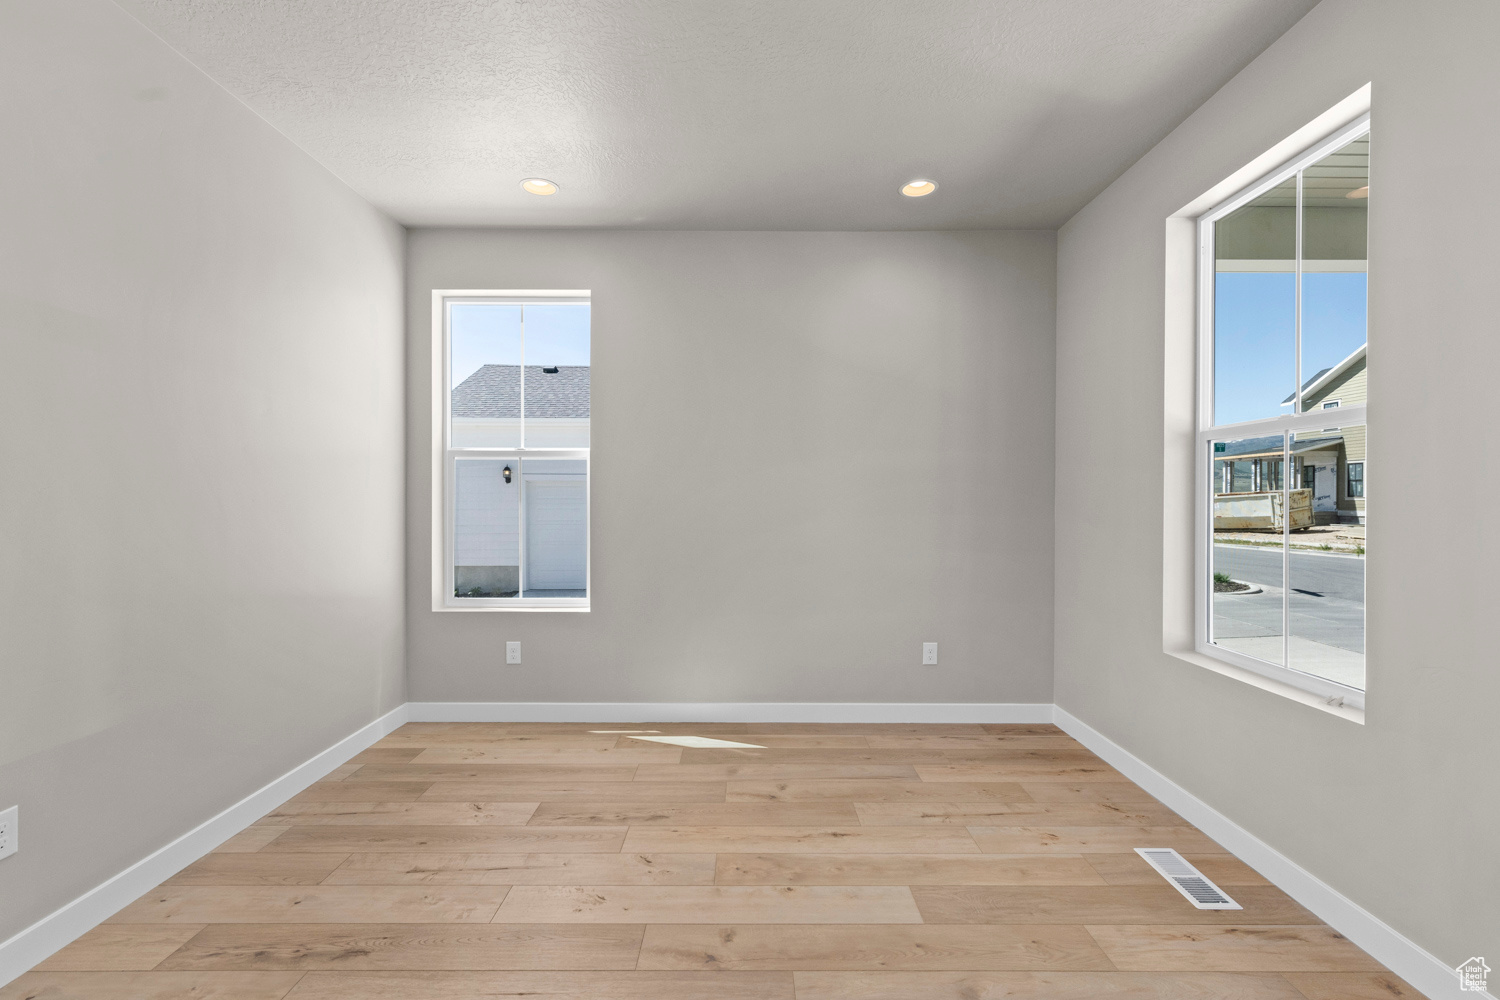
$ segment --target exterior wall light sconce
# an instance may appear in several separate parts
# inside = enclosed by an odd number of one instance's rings
[[[506,465],[501,472],[505,483],[509,484],[512,480],[512,471],[509,465]]]

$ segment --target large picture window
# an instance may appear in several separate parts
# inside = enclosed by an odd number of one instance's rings
[[[441,552],[434,571],[441,578],[435,606],[442,609],[585,610],[589,607],[590,301],[587,292],[436,292],[434,300],[435,361],[442,375],[435,415],[441,423],[442,489],[435,508],[442,527],[433,540]]]
[[[1366,386],[1370,130],[1368,115],[1199,218],[1200,237],[1198,651],[1315,693],[1331,703],[1363,708],[1365,687]]]

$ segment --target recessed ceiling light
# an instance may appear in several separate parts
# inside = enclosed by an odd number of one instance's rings
[[[528,178],[521,182],[522,188],[529,193],[536,195],[554,195],[559,190],[558,185],[551,181],[541,178]]]
[[[935,191],[937,187],[936,183],[930,180],[922,179],[915,179],[904,185],[901,189],[901,193],[906,196],[915,198],[925,196]]]
[[[1344,196],[1348,199],[1365,199],[1369,197],[1369,187],[1366,185],[1350,192]]]

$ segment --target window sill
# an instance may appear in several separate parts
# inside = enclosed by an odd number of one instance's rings
[[[592,609],[588,603],[578,604],[534,603],[492,604],[466,604],[459,605],[436,605],[431,609],[435,612],[551,612],[586,613]]]
[[[1365,724],[1365,708],[1348,705],[1331,704],[1327,697],[1308,691],[1288,682],[1278,680],[1201,652],[1176,649],[1165,649],[1167,654],[1183,661],[1240,681],[1270,693],[1361,725]]]

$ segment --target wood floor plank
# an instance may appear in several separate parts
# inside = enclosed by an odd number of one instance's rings
[[[549,853],[517,854],[427,854],[373,853],[352,855],[325,880],[328,885],[393,884],[460,885],[707,885],[715,882],[715,855],[708,853],[693,854]]]
[[[284,834],[291,827],[276,825],[254,825],[232,836],[214,848],[214,853],[253,853],[261,850]]]
[[[1303,1000],[1283,976],[1271,974],[1155,974],[1092,972],[795,972],[797,1000]]]
[[[410,781],[378,781],[369,779],[368,766],[363,766],[336,782],[323,781],[315,783],[288,801],[288,805],[316,802],[357,801],[372,801],[395,802],[416,800],[425,792],[430,782]]]
[[[830,853],[853,854],[899,853],[948,854],[979,854],[980,850],[965,828],[934,827],[630,827],[621,850],[642,853],[665,852],[712,853]]]
[[[790,973],[691,973],[629,972],[483,972],[367,973],[307,972],[286,1000],[494,1000],[522,996],[528,1000],[795,1000]]]
[[[701,728],[695,732],[684,732],[674,725],[663,731],[652,733],[620,734],[616,746],[637,746],[679,736],[691,736],[742,744],[741,749],[802,749],[825,748],[863,749],[869,747],[864,735],[840,734],[759,733],[755,734],[719,732],[709,728]]]
[[[1087,750],[1080,743],[1065,734],[1028,735],[974,734],[900,734],[871,734],[866,737],[870,748],[891,749],[931,749],[960,751],[1002,749],[1066,749]]]
[[[1241,924],[1230,926],[1207,925],[1191,926],[1088,926],[1088,930],[1118,968],[1129,971],[1322,972],[1382,971],[1381,965],[1333,929],[1319,924],[1288,926],[1249,926]]]
[[[150,892],[109,918],[109,923],[252,923],[451,922],[474,923],[490,921],[507,893],[505,886],[324,886],[302,887],[258,886],[167,886]]]
[[[883,778],[849,779],[763,780],[735,780],[726,782],[726,801],[734,802],[858,801],[863,802],[914,802],[937,801],[960,802],[1030,802],[1032,797],[1016,782],[952,782],[930,783]]]
[[[1103,881],[1082,856],[1042,855],[1007,856],[990,855],[873,854],[867,855],[761,854],[718,853],[715,880],[718,884],[782,885],[1103,885]]]
[[[298,982],[302,974],[277,972],[28,972],[7,986],[0,986],[0,1000],[281,1000]]]
[[[651,734],[673,734],[712,735],[719,733],[739,733],[744,731],[746,723],[714,722],[641,722],[625,723],[619,722],[563,723],[528,722],[506,724],[508,731],[514,733],[554,734],[566,735],[576,733],[592,735],[608,735],[615,736],[632,733]]]
[[[1285,977],[1308,1000],[1424,1000],[1426,996],[1390,972],[1359,972],[1355,973],[1287,973]]]
[[[623,827],[428,826],[296,826],[265,847],[268,852],[332,852],[361,853],[390,851],[410,853],[437,852],[470,853],[510,853],[619,852],[627,829]]]
[[[765,764],[842,765],[899,765],[929,763],[934,764],[946,763],[951,759],[941,750],[880,750],[865,748],[745,749],[729,748],[683,748],[680,764],[687,765],[731,764],[752,762]]]
[[[1140,847],[1159,847],[1175,849],[1183,853],[1227,853],[1218,844],[1192,827],[1184,826],[1052,826],[1037,824],[1006,826],[971,826],[967,828],[985,853],[1009,854],[1039,852],[1119,854]]]
[[[847,924],[827,925],[652,925],[647,928],[640,954],[640,969],[767,971],[780,970],[978,970],[1111,969],[1110,962],[1083,928],[1060,926],[942,926]]]
[[[37,971],[149,971],[207,926],[202,924],[103,924],[92,929],[35,967]]]
[[[823,748],[868,749],[867,736],[848,733],[825,734],[813,733],[740,733],[736,734],[705,732],[697,735],[722,738],[738,742],[752,743],[768,749],[814,749]],[[688,735],[674,732],[669,735]]]
[[[724,736],[732,738],[747,731],[748,723],[690,722],[648,723],[596,723],[581,727],[587,732],[620,735],[633,733],[647,735],[685,735]]]
[[[394,733],[380,741],[380,746],[410,750],[408,761],[423,749],[441,747],[467,747],[503,749],[509,747],[544,746],[554,748],[607,748],[617,745],[618,736],[609,734],[571,733],[526,733],[482,732],[466,731],[429,732],[409,734]]]
[[[163,962],[161,969],[196,970],[337,970],[360,971],[443,970],[634,970],[644,930],[640,925],[572,924],[356,924],[234,924],[210,926]]]
[[[412,762],[417,765],[466,764],[534,764],[582,766],[652,763],[660,764],[677,763],[684,750],[668,745],[642,743],[635,746],[619,748],[613,746],[580,748],[540,746],[500,746],[430,747],[422,750]]]
[[[635,778],[640,781],[678,781],[789,780],[889,778],[916,781],[920,778],[911,764],[783,764],[746,762],[723,764],[642,764],[637,767]]]
[[[352,761],[334,769],[322,778],[321,781],[332,782],[341,781],[350,774],[357,770],[362,766],[362,762],[358,763]]]
[[[419,801],[500,802],[618,802],[672,804],[686,802],[725,802],[726,783],[705,781],[660,782],[640,781],[586,782],[549,782],[437,781],[421,794]]]
[[[986,733],[1004,735],[1067,735],[1061,728],[1051,723],[994,723],[990,724],[981,724],[980,728]]]
[[[267,815],[265,822],[274,824],[309,825],[482,825],[525,826],[536,810],[538,802],[494,802],[474,801],[452,802],[424,801],[415,802],[351,801],[287,803]]]
[[[1234,898],[1244,909],[1233,911],[1198,910],[1172,887],[1164,883],[1156,886],[1031,886],[1002,887],[964,886],[915,887],[911,888],[925,923],[1049,923],[1143,925],[1263,925],[1286,924],[1318,925],[1318,919],[1277,888],[1248,886],[1235,889]]]
[[[1089,854],[1085,856],[1090,864],[1107,883],[1115,885],[1156,885],[1163,877],[1132,850],[1129,854]],[[1185,854],[1184,858],[1209,879],[1222,887],[1249,885],[1270,885],[1268,881],[1248,865],[1231,855],[1223,854]]]
[[[1062,780],[1046,781],[1023,777],[1020,782],[1022,788],[1034,801],[1059,803],[1070,802],[1105,802],[1128,803],[1157,802],[1154,797],[1133,783],[1121,780],[1073,782]]]
[[[526,825],[535,826],[797,826],[857,826],[862,823],[853,803],[790,803],[638,804],[606,801],[597,803],[542,803]]]
[[[420,751],[420,747],[399,745],[390,742],[391,737],[387,737],[379,743],[365,750],[351,758],[349,764],[357,766],[367,764],[402,764],[410,762]]]
[[[211,853],[166,880],[162,885],[210,885],[223,886],[246,885],[315,885],[324,881],[348,856],[336,853],[328,854],[256,853],[251,854]]]
[[[1126,825],[1133,826],[1187,826],[1183,820],[1164,806],[1153,803],[1123,805],[1112,803],[969,803],[933,801],[924,803],[854,803],[860,822],[864,826],[901,825],[1005,826],[1016,824],[1063,826]]]
[[[1124,781],[1124,775],[1102,762],[1080,759],[1076,760],[1050,761],[1043,759],[1014,758],[1002,761],[952,762],[935,764],[917,763],[913,765],[922,781],[1012,781],[1033,782],[1040,779],[1073,782],[1094,781],[1120,783]]]
[[[906,887],[806,886],[569,886],[515,886],[494,917],[494,922],[547,923],[599,922],[610,923],[921,923],[921,917]]]
[[[743,731],[750,734],[772,733],[823,734],[857,733],[867,736],[873,734],[958,734],[981,735],[985,733],[984,727],[978,724],[888,723],[856,724],[842,723],[747,723]]]
[[[455,721],[407,722],[393,732],[405,734],[424,732],[464,732],[483,733],[498,732],[502,733],[521,728],[525,725],[511,722],[461,722]]]
[[[484,763],[452,764],[413,763],[402,765],[366,765],[344,780],[348,783],[371,781],[393,782],[479,781],[494,782],[544,781],[589,782],[612,781],[629,782],[637,777],[637,764],[602,764],[594,766],[553,764],[518,764]]]

